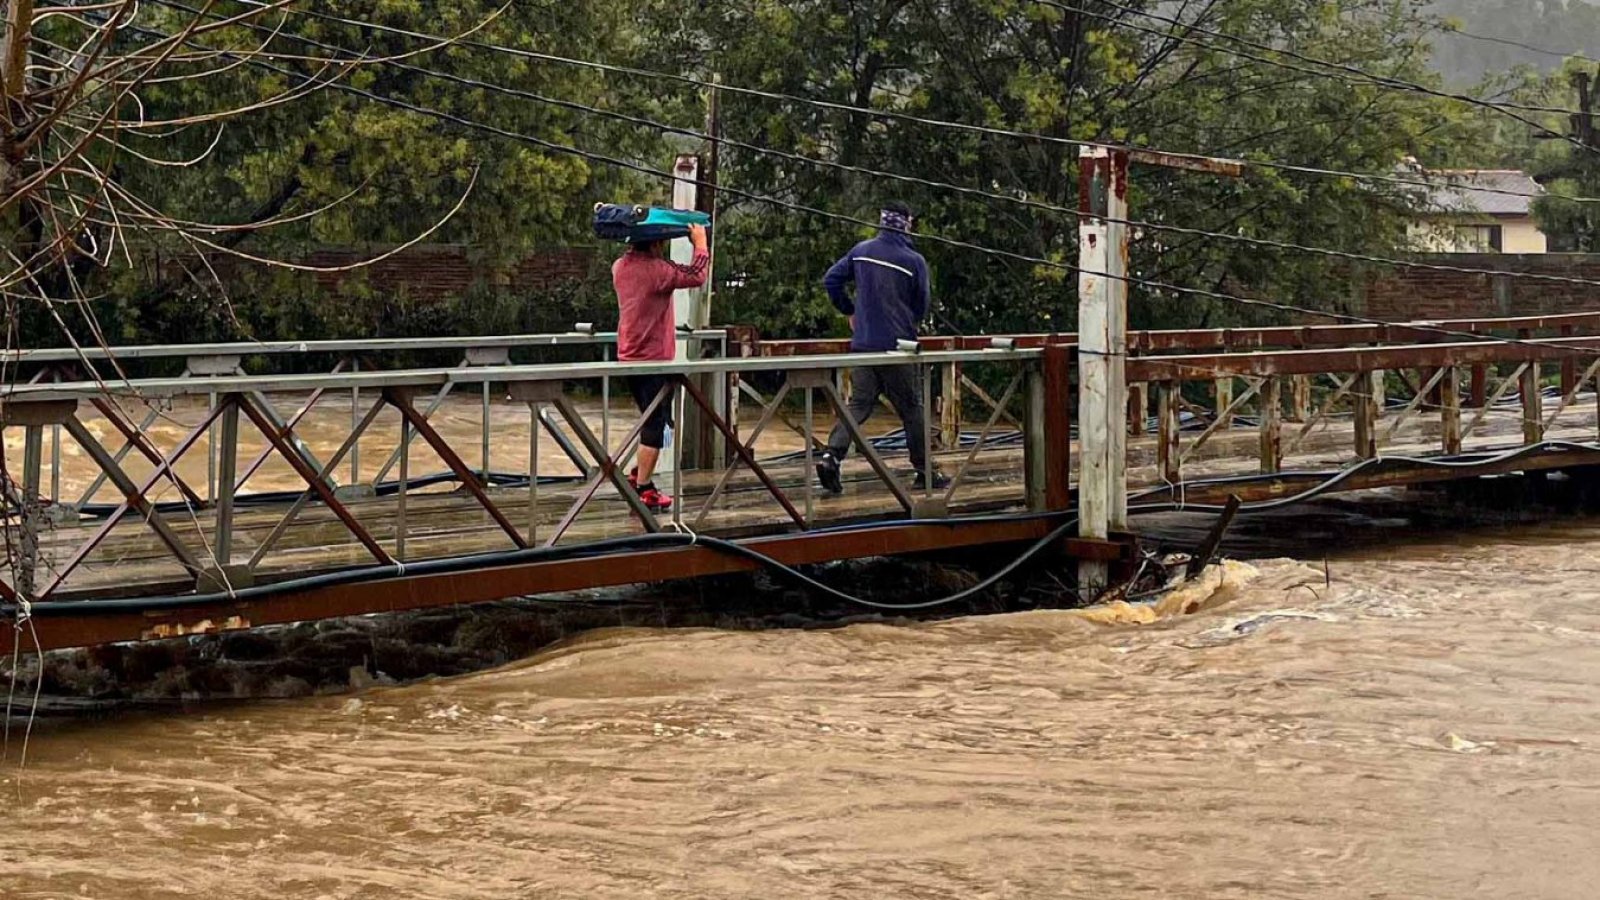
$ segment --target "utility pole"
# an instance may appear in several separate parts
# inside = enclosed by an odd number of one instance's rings
[[[712,218],[708,249],[713,254],[704,288],[679,292],[675,297],[675,323],[680,332],[705,330],[710,327],[715,265],[715,214],[720,125],[720,91],[708,90],[706,132],[713,137],[704,155],[680,155],[675,162],[673,204],[675,208],[705,212]],[[720,430],[692,404],[685,404],[674,438],[683,441],[681,457],[686,468],[711,468],[730,451]],[[730,392],[725,378],[707,375],[694,377],[696,385],[726,421]],[[701,345],[686,339],[679,339],[675,359],[684,360],[700,356]],[[690,251],[685,242],[674,241],[672,250],[675,261],[688,262]],[[721,79],[713,76],[714,85]]]
[[[1574,135],[1588,153],[1600,153],[1600,137],[1597,137],[1594,125],[1594,83],[1588,71],[1578,71],[1573,74],[1572,79],[1578,91],[1580,112],[1573,114],[1572,119]],[[1588,241],[1588,247],[1580,243],[1578,248],[1592,252],[1597,249],[1596,244],[1600,239],[1595,233],[1596,229],[1593,215],[1585,208],[1583,212],[1584,223],[1582,239]],[[1581,179],[1584,172],[1594,170],[1592,161],[1580,161],[1575,167]],[[1587,193],[1588,180],[1584,178],[1580,183],[1587,189],[1579,193]]]
[[[1589,72],[1579,71],[1572,74],[1572,80],[1579,93],[1579,112],[1571,114],[1571,121],[1575,138],[1585,147],[1591,149],[1600,149],[1600,144],[1596,140],[1592,107],[1593,99],[1592,89],[1593,81]]]
[[[1158,151],[1093,146],[1080,148],[1079,165],[1080,200],[1078,314],[1079,394],[1077,417],[1080,456],[1078,526],[1080,537],[1102,540],[1128,529],[1126,461],[1128,393],[1126,378],[1129,259],[1128,201],[1130,163],[1224,177],[1242,177],[1245,165],[1237,160],[1162,153]],[[1109,568],[1105,562],[1081,561],[1077,572],[1080,591],[1097,593],[1109,585]]]
[[[1127,394],[1125,371],[1127,320],[1127,270],[1129,246],[1126,223],[1129,156],[1126,150],[1084,146],[1079,155],[1079,191],[1080,195],[1078,313],[1079,392],[1078,415],[1080,457],[1079,536],[1101,540],[1127,528],[1126,475]],[[1110,573],[1105,561],[1081,561],[1078,570],[1080,591],[1095,595],[1107,587]]]

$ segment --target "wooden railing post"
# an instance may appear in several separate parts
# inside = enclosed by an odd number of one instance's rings
[[[1462,445],[1461,422],[1461,399],[1459,371],[1455,366],[1446,367],[1446,372],[1440,384],[1441,400],[1441,436],[1443,452],[1448,455],[1460,454]]]
[[[1146,385],[1141,383],[1128,384],[1128,431],[1131,436],[1141,436],[1145,435],[1148,404],[1146,389]]]
[[[1180,479],[1180,424],[1179,420],[1180,400],[1180,384],[1172,380],[1157,384],[1158,412],[1158,463],[1163,479],[1176,484]]]
[[[1382,371],[1359,372],[1353,392],[1355,414],[1354,421],[1354,454],[1361,459],[1371,459],[1377,456],[1377,422],[1381,405],[1381,389],[1374,390],[1374,383],[1381,383]]]
[[[1260,391],[1260,468],[1263,473],[1276,473],[1281,470],[1282,456],[1281,433],[1281,379],[1277,376],[1266,376]]]
[[[1234,400],[1234,379],[1231,375],[1217,378],[1214,382],[1215,407],[1218,420],[1218,430],[1225,430],[1231,427],[1233,413],[1229,410]]]
[[[962,375],[962,367],[960,362],[952,362],[942,366],[940,406],[941,448],[947,450],[959,449],[962,424],[963,420],[961,379]]]
[[[1486,405],[1488,392],[1488,365],[1479,363],[1471,366],[1470,402],[1473,409],[1481,409]]]
[[[1310,417],[1311,397],[1311,382],[1309,376],[1297,375],[1291,377],[1291,421],[1302,423]]]
[[[1560,362],[1561,384],[1562,397],[1566,397],[1573,392],[1577,385],[1579,375],[1576,357],[1567,356]],[[1561,337],[1572,337],[1575,333],[1575,328],[1571,325],[1563,325],[1560,329]]]
[[[1543,429],[1541,367],[1538,361],[1530,361],[1521,376],[1520,389],[1523,424],[1523,438],[1525,444],[1534,444],[1543,440]]]

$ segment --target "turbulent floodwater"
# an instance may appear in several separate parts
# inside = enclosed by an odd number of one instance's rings
[[[328,697],[74,724],[33,735],[27,769],[0,768],[0,897],[168,898],[881,897],[1593,897],[1600,869],[1600,521],[1467,533],[1334,555],[1327,587],[1322,562],[1263,561],[1196,611],[1141,626],[1042,612],[818,631],[614,630],[594,633],[512,666],[458,678]]]

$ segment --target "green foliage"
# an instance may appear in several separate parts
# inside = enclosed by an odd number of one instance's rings
[[[1071,138],[1113,141],[1354,171],[1387,172],[1405,156],[1446,157],[1481,134],[1469,115],[1445,101],[1334,78],[1313,77],[1241,58],[1212,38],[1203,46],[1161,35],[1171,27],[1125,14],[1127,23],[1158,31],[1154,35],[1030,0],[812,0],[756,3],[720,5],[686,24],[675,18],[652,44],[654,64],[685,71],[720,72],[727,81],[818,99]],[[960,183],[1068,208],[1077,207],[1076,153],[1063,145],[962,133],[742,97],[729,97],[722,107],[729,135],[840,162]],[[1362,182],[1267,172],[1239,180],[1139,168],[1130,197],[1133,219],[1361,252],[1391,254],[1402,245],[1409,197]],[[1076,259],[1076,216],[799,165],[735,149],[723,154],[723,178],[744,190],[867,219],[891,195],[913,203],[927,232],[1033,257],[1070,262]],[[1429,26],[1417,3],[1401,0],[1222,0],[1196,7],[1205,27],[1414,81],[1436,84],[1421,37]],[[860,233],[740,201],[725,211],[720,246],[738,280],[732,308],[781,334],[843,327],[821,301],[815,279]],[[1199,287],[1251,292],[1306,306],[1335,307],[1347,302],[1349,274],[1324,258],[1143,229],[1134,243],[1132,269],[1137,277]],[[1073,326],[1075,276],[1060,269],[1021,264],[924,241],[934,274],[942,331],[1065,330]],[[1221,325],[1259,319],[1248,309],[1136,288],[1130,314],[1136,326]],[[1134,3],[1138,7],[1170,14],[1172,4]]]
[[[1534,151],[1503,119],[1448,101],[1338,77],[1318,77],[1238,57],[1226,41],[1194,36],[1090,0],[759,0],[694,5],[596,0],[590,3],[514,3],[477,36],[484,41],[700,76],[802,97],[1076,139],[1110,141],[1362,172],[1385,172],[1410,155],[1430,165],[1475,164]],[[238,222],[309,212],[355,193],[323,214],[240,241],[250,253],[289,256],[318,245],[403,242],[432,225],[477,177],[464,209],[432,239],[475,246],[488,285],[513,261],[541,246],[586,242],[589,211],[596,199],[662,200],[666,184],[326,89],[230,123],[205,161],[189,168],[142,168],[127,178],[136,191],[180,217]],[[105,282],[113,334],[265,338],[535,328],[517,291],[484,288],[449,304],[419,305],[348,285],[340,298],[323,297],[305,275],[261,274],[230,281],[227,301],[166,267],[142,264]],[[957,183],[1069,209],[1079,202],[1075,147],[982,135],[730,94],[721,99],[727,136],[828,161]],[[1403,250],[1411,195],[1373,183],[1258,169],[1242,180],[1137,167],[1129,200],[1134,220],[1387,256]],[[730,187],[867,220],[890,197],[918,208],[924,232],[1068,265],[1076,261],[1077,216],[832,170],[724,146],[719,177]],[[717,229],[718,321],[750,322],[773,336],[840,334],[845,327],[820,290],[821,272],[867,230],[725,194]],[[1402,80],[1443,85],[1430,68],[1425,0],[1210,0],[1181,6],[1186,21]],[[1344,307],[1351,293],[1351,270],[1325,257],[1137,228],[1130,266],[1135,277],[1325,308]],[[1075,274],[924,240],[935,284],[935,328],[948,332],[1071,330],[1075,324]],[[548,140],[665,168],[683,142],[633,125],[467,87],[386,66],[359,66],[347,78],[361,88]],[[418,56],[416,64],[697,129],[705,100],[694,88],[454,47]],[[183,116],[269,96],[294,79],[246,66],[212,77],[169,80],[144,92],[146,116]],[[464,31],[499,9],[496,3],[417,4],[414,0],[331,0],[316,10],[433,33]],[[1268,319],[1254,309],[1136,286],[1129,311],[1135,327],[1224,326]],[[288,14],[283,31],[381,57],[418,49],[413,40]],[[578,288],[551,328],[609,311],[604,274]],[[217,134],[198,126],[145,148],[171,160],[203,155]],[[213,47],[254,47],[264,35],[237,27],[204,38]],[[138,21],[171,28],[178,14],[146,3]],[[188,249],[154,242],[140,251],[170,258]],[[1179,4],[1125,0],[1138,8],[1171,15]],[[283,62],[305,76],[323,71],[314,61]],[[273,46],[325,55],[286,36]]]

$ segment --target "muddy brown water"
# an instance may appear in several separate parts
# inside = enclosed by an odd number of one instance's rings
[[[511,665],[471,675],[332,696],[83,722],[34,733],[27,768],[0,767],[0,895],[9,898],[202,898],[863,897],[1579,898],[1593,896],[1600,873],[1600,518],[1573,518],[1388,538],[1381,520],[1369,520],[1366,541],[1342,541],[1337,509],[1304,520],[1329,531],[1327,575],[1319,551],[1255,563],[1260,576],[1211,596],[1206,609],[1144,625],[1095,622],[1062,610],[817,630],[608,629],[589,633]]]

